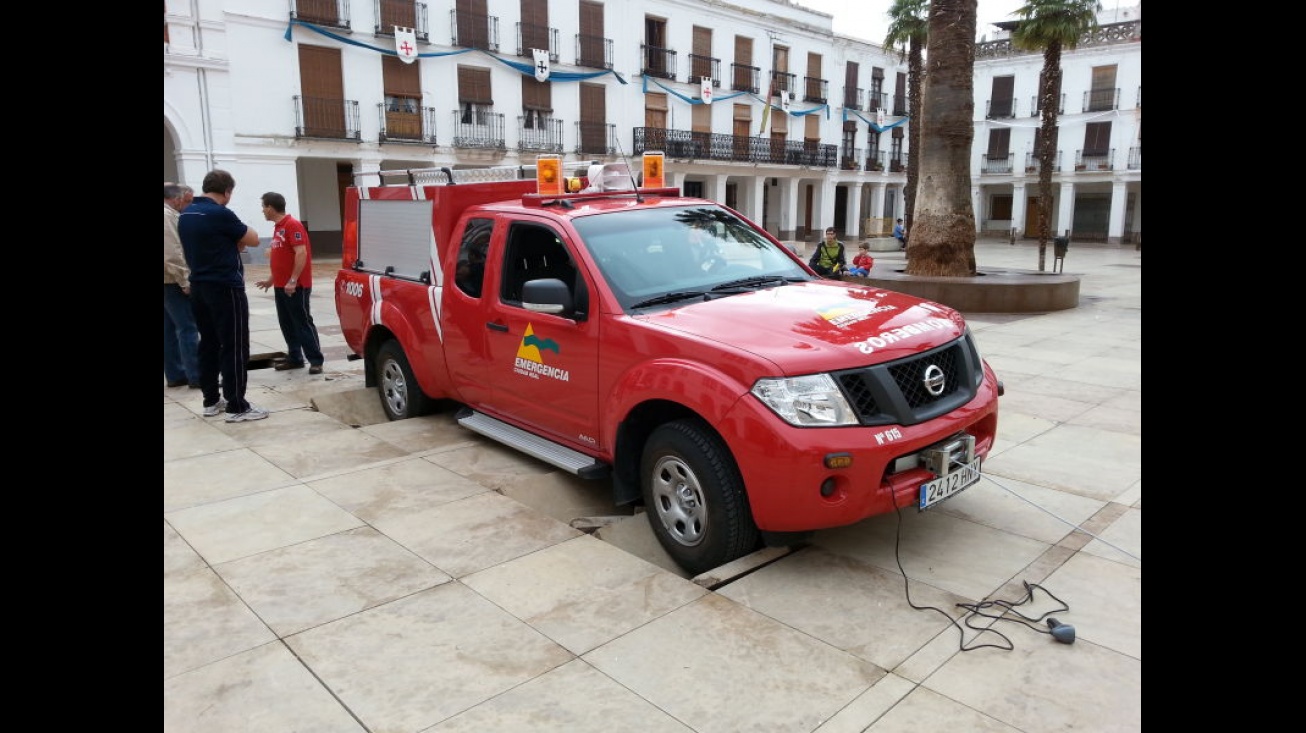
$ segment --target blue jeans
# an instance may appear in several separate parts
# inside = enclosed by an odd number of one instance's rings
[[[296,288],[293,294],[287,295],[284,288],[274,288],[274,296],[279,325],[287,346],[287,362],[302,363],[306,361],[313,366],[321,366],[324,362],[324,356],[321,350],[318,336],[310,310],[311,288]]]
[[[164,344],[163,348],[165,377],[170,382],[185,380],[197,386],[200,382],[200,374],[198,352],[199,335],[190,299],[177,284],[165,283],[163,287],[164,321]]]

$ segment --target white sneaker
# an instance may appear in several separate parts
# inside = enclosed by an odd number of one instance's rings
[[[220,398],[217,402],[212,405],[204,407],[203,412],[203,417],[213,417],[224,411],[226,404],[225,399]]]
[[[251,404],[245,412],[229,414],[225,421],[229,423],[241,422],[259,420],[267,418],[269,414],[267,410],[256,407]]]

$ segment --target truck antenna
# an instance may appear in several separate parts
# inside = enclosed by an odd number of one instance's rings
[[[632,182],[632,187],[635,193],[637,203],[642,203],[642,195],[639,190],[639,186],[635,178],[633,171],[620,143],[620,134],[614,136],[618,151],[627,166],[627,170]]]

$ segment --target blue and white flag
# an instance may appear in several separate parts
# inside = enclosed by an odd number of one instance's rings
[[[549,78],[550,73],[549,58],[549,54],[547,49],[533,49],[532,50],[534,61],[534,75],[537,81],[544,82]]]
[[[411,28],[407,28],[395,26],[394,31],[397,56],[405,63],[411,64],[417,59],[418,55],[416,44],[415,30]]]

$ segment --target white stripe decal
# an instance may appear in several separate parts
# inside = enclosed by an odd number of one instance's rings
[[[381,305],[382,303],[381,280],[380,276],[374,274],[369,276],[369,282],[371,293],[371,321],[372,325],[382,325],[381,317],[382,313]]]
[[[436,286],[434,287],[428,287],[428,297],[433,318],[434,324],[438,339],[443,343],[442,326],[440,314],[440,306],[443,288]]]

